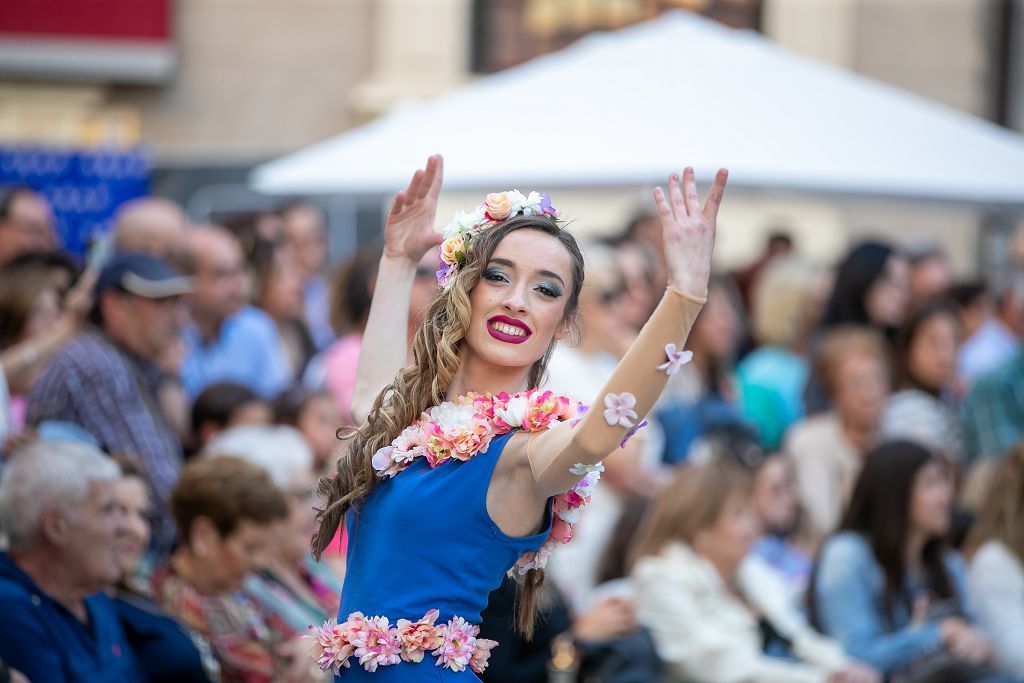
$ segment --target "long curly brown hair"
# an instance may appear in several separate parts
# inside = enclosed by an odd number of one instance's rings
[[[566,248],[571,258],[572,282],[562,321],[575,327],[584,274],[583,256],[574,238],[549,216],[514,217],[475,236],[451,287],[446,291],[439,291],[428,307],[423,324],[415,334],[413,345],[413,364],[400,370],[394,380],[377,396],[363,425],[343,436],[348,445],[337,462],[336,475],[321,477],[317,493],[326,499],[326,505],[316,509],[317,529],[312,540],[312,554],[318,559],[335,535],[347,512],[358,511],[358,505],[381,483],[372,465],[373,453],[389,444],[425,411],[445,401],[452,380],[461,365],[460,355],[471,319],[470,295],[500,242],[511,232],[528,228],[553,236]],[[543,581],[543,570],[534,569],[522,578],[518,595],[517,628],[528,638],[532,636],[537,600]],[[537,387],[542,383],[555,343],[553,339],[544,355],[533,364],[528,377],[529,387]]]

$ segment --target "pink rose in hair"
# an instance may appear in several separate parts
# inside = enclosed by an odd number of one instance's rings
[[[511,213],[513,205],[512,199],[508,192],[487,194],[484,204],[487,216],[493,220],[497,221],[501,221],[509,217]]]

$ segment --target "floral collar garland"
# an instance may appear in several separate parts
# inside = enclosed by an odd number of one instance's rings
[[[400,473],[418,457],[424,457],[433,469],[451,459],[467,461],[479,453],[485,452],[494,438],[518,428],[528,432],[544,431],[565,420],[574,426],[581,418],[586,408],[565,397],[534,389],[510,396],[506,393],[478,395],[470,394],[436,406],[407,428],[389,445],[378,450],[373,457],[373,467],[381,478],[392,477]],[[553,517],[551,533],[538,551],[523,554],[511,570],[523,574],[530,570],[543,568],[557,545],[567,543],[571,540],[580,509],[589,504],[593,490],[600,478],[604,466],[577,464],[570,472],[581,475],[581,480],[572,489],[555,497],[552,505]]]

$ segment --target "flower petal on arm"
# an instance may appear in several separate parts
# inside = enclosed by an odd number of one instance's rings
[[[619,425],[625,428],[631,428],[638,416],[634,409],[636,403],[636,399],[634,395],[628,392],[624,392],[620,394],[609,393],[605,396],[604,401],[606,408],[604,412],[604,418],[609,426]]]
[[[676,346],[673,342],[665,345],[665,350],[668,361],[656,367],[657,370],[662,371],[671,376],[677,373],[681,367],[692,360],[693,354],[691,351],[683,350],[676,350]]]

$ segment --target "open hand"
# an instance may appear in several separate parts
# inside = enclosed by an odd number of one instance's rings
[[[717,213],[723,196],[728,174],[726,169],[719,169],[703,207],[700,203],[693,169],[688,167],[684,170],[681,183],[678,175],[672,174],[668,182],[668,195],[660,186],[654,189],[654,198],[663,229],[665,254],[669,272],[669,285],[678,291],[696,297],[706,297],[716,230]]]
[[[427,251],[441,242],[441,234],[434,229],[438,197],[441,188],[443,172],[443,161],[440,155],[429,156],[425,169],[416,170],[407,189],[398,193],[388,213],[385,225],[385,240],[384,253],[387,257],[408,259],[413,264],[418,263]]]

